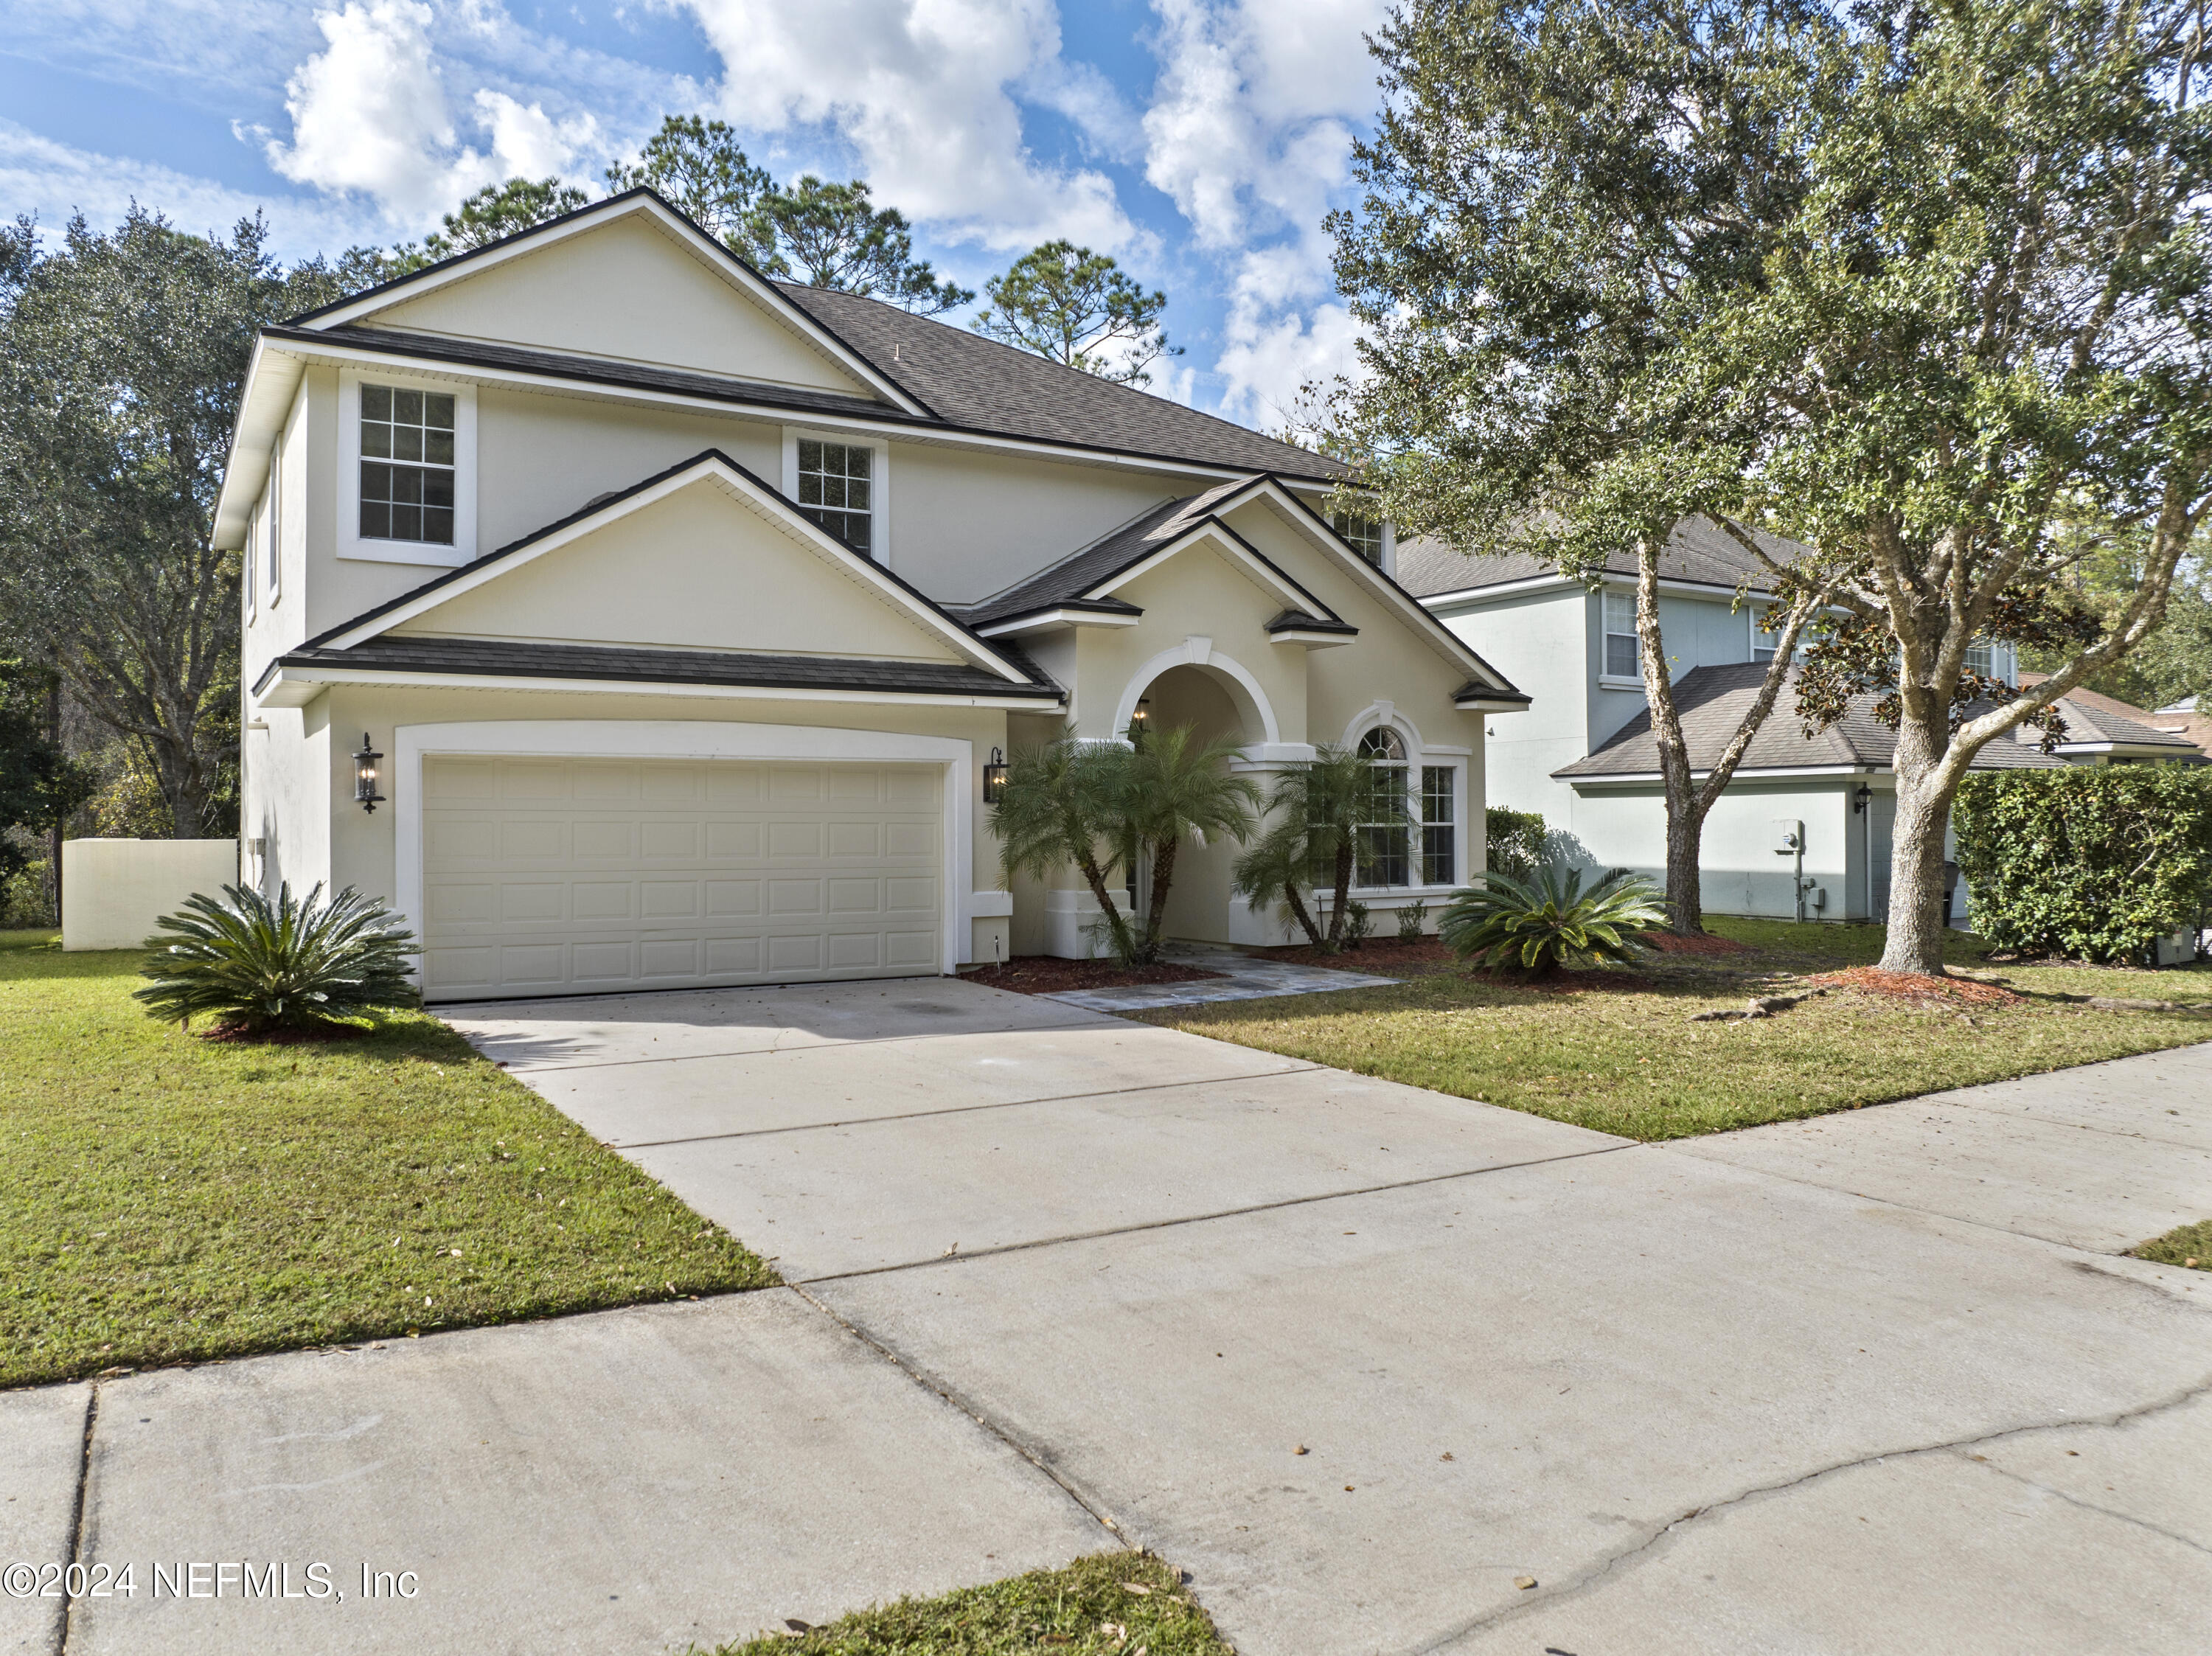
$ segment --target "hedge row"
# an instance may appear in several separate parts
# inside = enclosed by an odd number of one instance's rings
[[[1973,929],[1993,944],[2027,953],[2104,961],[2139,961],[2157,939],[2197,925],[2212,888],[2212,767],[2120,765],[1978,773],[1962,784],[1953,815],[1960,869],[1972,890]]]

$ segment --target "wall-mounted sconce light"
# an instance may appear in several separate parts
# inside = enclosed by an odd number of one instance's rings
[[[982,767],[982,799],[988,804],[994,804],[1000,800],[1006,785],[1008,768],[1001,749],[996,747],[992,749],[989,759]]]
[[[1855,815],[1864,813],[1873,792],[1869,785],[1863,783],[1853,792],[1853,811]]]
[[[373,814],[377,804],[388,802],[378,791],[380,761],[384,755],[371,747],[369,736],[365,731],[362,747],[354,756],[356,767],[355,798],[367,812]]]
[[[1149,698],[1141,698],[1137,705],[1133,716],[1133,722],[1137,728],[1141,729],[1147,727],[1149,719]]]

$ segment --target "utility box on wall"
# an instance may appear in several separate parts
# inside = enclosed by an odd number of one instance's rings
[[[64,841],[62,847],[63,949],[67,951],[133,949],[143,944],[161,917],[177,911],[195,893],[217,894],[238,880],[238,844],[234,839],[187,840],[172,840],[81,839]]]

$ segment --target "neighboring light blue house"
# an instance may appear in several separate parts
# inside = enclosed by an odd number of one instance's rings
[[[1626,867],[1658,877],[1664,872],[1665,800],[1637,653],[1633,555],[1620,554],[1596,592],[1521,555],[1469,558],[1431,540],[1408,540],[1395,547],[1397,579],[1532,700],[1528,709],[1488,718],[1487,802],[1544,814],[1560,855],[1589,869]],[[1836,725],[1807,737],[1787,685],[1703,831],[1703,904],[1714,913],[1860,920],[1886,915],[1894,805],[1893,734],[1875,719],[1868,697]],[[1773,637],[1759,631],[1768,590],[1759,564],[1712,524],[1692,519],[1678,529],[1662,561],[1661,623],[1693,770],[1701,779],[1737,726],[1771,658]],[[2202,760],[2185,737],[2063,700],[2071,738],[2051,755],[2041,752],[2039,731],[1991,743],[1976,768],[2043,767],[2071,763]],[[2011,681],[2017,668],[2009,646],[1981,651],[1978,670]]]

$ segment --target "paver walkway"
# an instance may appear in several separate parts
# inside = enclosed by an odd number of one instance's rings
[[[1386,986],[1400,980],[1348,970],[1269,959],[1229,949],[1183,947],[1170,949],[1169,960],[1217,974],[1208,980],[1058,992],[1048,998],[1093,1011],[1119,1013],[1210,1003]]]
[[[1176,1559],[1245,1656],[1433,1652],[2173,1652],[2212,1641],[2212,1283],[2117,1251],[2212,1204],[2212,1046],[1679,1145],[1652,1146],[965,984],[925,982],[477,1008],[453,1020],[555,1102],[767,1253],[796,1286],[735,1299],[126,1378],[98,1386],[81,1556],[319,1558],[424,1571],[414,1602],[79,1604],[68,1650],[664,1651],[894,1593],[981,1580],[1131,1539]],[[88,1387],[0,1394],[0,1544],[19,1557],[70,1556]],[[53,1650],[50,1607],[0,1601],[0,1649]]]

